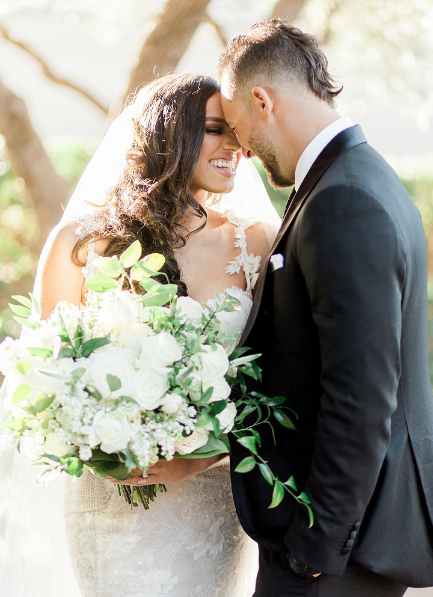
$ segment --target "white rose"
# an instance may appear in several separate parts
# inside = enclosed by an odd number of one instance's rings
[[[236,407],[233,402],[229,402],[229,403],[223,411],[217,415],[217,417],[220,423],[223,433],[228,433],[233,427],[237,411],[236,412]]]
[[[140,323],[132,323],[116,333],[116,335],[112,336],[112,339],[118,346],[130,349],[138,356],[140,353],[143,337],[147,336],[151,334],[151,329],[148,325]]]
[[[229,367],[229,360],[227,354],[222,346],[218,344],[211,346],[205,346],[199,354],[201,365],[200,370],[202,379],[208,379],[212,380],[226,374]]]
[[[118,452],[126,448],[130,439],[131,433],[131,429],[126,417],[112,413],[105,413],[101,411],[95,415],[93,425],[94,429],[99,441],[101,442],[101,450],[109,454]]]
[[[97,321],[98,329],[105,330],[106,334],[111,333],[115,338],[120,334],[129,329],[130,326],[140,321],[142,308],[139,295],[127,292],[119,291],[108,293],[104,293],[103,298],[103,303],[98,310],[97,315]]]
[[[58,330],[64,326],[71,339],[73,338],[77,328],[81,321],[82,310],[78,306],[66,301],[60,301],[56,306],[49,318],[50,323],[53,323]]]
[[[201,319],[203,312],[203,308],[201,304],[190,297],[179,297],[177,300],[177,308],[181,316],[187,320],[195,324],[199,323]]]
[[[43,348],[52,349],[54,357],[57,357],[61,346],[61,340],[57,333],[55,326],[52,326],[49,320],[41,320],[37,329],[24,328],[21,333],[20,340],[26,347],[37,348]]]
[[[197,450],[207,444],[209,434],[207,430],[203,428],[199,428],[190,435],[189,436],[180,438],[176,443],[176,451],[182,455],[191,453]]]
[[[54,455],[60,458],[61,457],[71,453],[72,449],[70,445],[67,444],[62,436],[62,434],[54,432],[51,432],[46,436],[44,444],[44,448],[46,453]]]
[[[165,395],[161,402],[162,411],[167,414],[171,415],[175,414],[184,403],[183,399],[180,395],[173,393]]]
[[[34,365],[25,375],[15,376],[8,376],[7,380],[10,384],[8,390],[21,384],[29,385],[32,391],[27,400],[31,401],[36,398],[41,394],[60,396],[66,395],[69,391],[68,382],[70,381],[72,373],[77,367],[72,358],[64,358],[56,360],[50,360],[45,363],[37,358],[33,359]]]
[[[112,396],[125,395],[135,398],[138,390],[137,383],[137,375],[133,365],[135,359],[135,355],[131,350],[123,348],[111,346],[107,346],[99,349],[92,353],[87,360],[87,364],[86,383],[93,385],[103,396],[114,395]],[[107,381],[107,373],[120,379],[121,385],[118,390],[111,391]]]
[[[11,338],[12,337],[6,337],[0,345],[0,371],[6,376],[10,371],[15,369],[16,364],[22,357],[22,348],[19,341]]]
[[[157,408],[161,405],[163,396],[167,391],[169,387],[168,380],[169,369],[165,368],[151,368],[139,373],[137,377],[137,390],[134,398],[144,410],[153,410]]]
[[[182,348],[174,337],[167,332],[161,332],[152,336],[148,336],[142,339],[141,346],[141,353],[139,359],[139,366],[144,368],[153,367],[164,367],[172,364],[182,358]]]

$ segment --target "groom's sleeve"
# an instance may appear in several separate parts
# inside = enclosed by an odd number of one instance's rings
[[[286,536],[286,547],[294,557],[323,572],[339,575],[344,573],[360,525],[378,479],[390,439],[391,417],[397,406],[397,393],[400,371],[401,308],[405,268],[403,244],[393,221],[377,200],[359,189],[346,186],[338,186],[317,194],[307,205],[299,223],[296,249],[301,270],[305,280],[320,344],[321,370],[321,394],[311,471],[305,488],[310,494],[315,515],[314,527],[308,528],[305,509],[298,507]]]

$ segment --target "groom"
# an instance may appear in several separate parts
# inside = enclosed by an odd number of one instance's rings
[[[274,185],[295,185],[284,219],[256,289],[255,302],[243,341],[263,355],[263,391],[270,395],[284,395],[299,417],[296,432],[275,424],[276,446],[269,435],[260,450],[282,482],[293,474],[299,487],[310,495],[315,516],[314,526],[309,529],[305,510],[288,496],[277,509],[268,509],[271,490],[258,473],[232,474],[234,498],[244,530],[259,543],[260,565],[254,597],[313,595],[322,597],[403,596],[407,586],[433,586],[433,403],[427,364],[426,262],[425,241],[420,216],[392,169],[368,143],[360,127],[335,112],[334,99],[339,92],[327,71],[327,60],[312,37],[276,19],[258,24],[230,43],[220,61],[224,113],[246,154],[260,157]],[[234,442],[232,458],[233,469],[247,452]]]

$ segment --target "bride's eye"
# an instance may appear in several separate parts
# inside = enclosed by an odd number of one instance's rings
[[[206,129],[206,133],[211,134],[222,134],[223,132],[223,128],[221,127],[207,127]]]

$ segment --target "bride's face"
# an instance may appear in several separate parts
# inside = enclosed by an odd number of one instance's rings
[[[205,133],[199,157],[194,169],[192,180],[192,192],[195,193],[204,190],[214,193],[226,193],[232,190],[237,166],[241,155],[240,147],[234,135],[226,123],[222,109],[219,93],[215,93],[207,102],[206,109]]]

